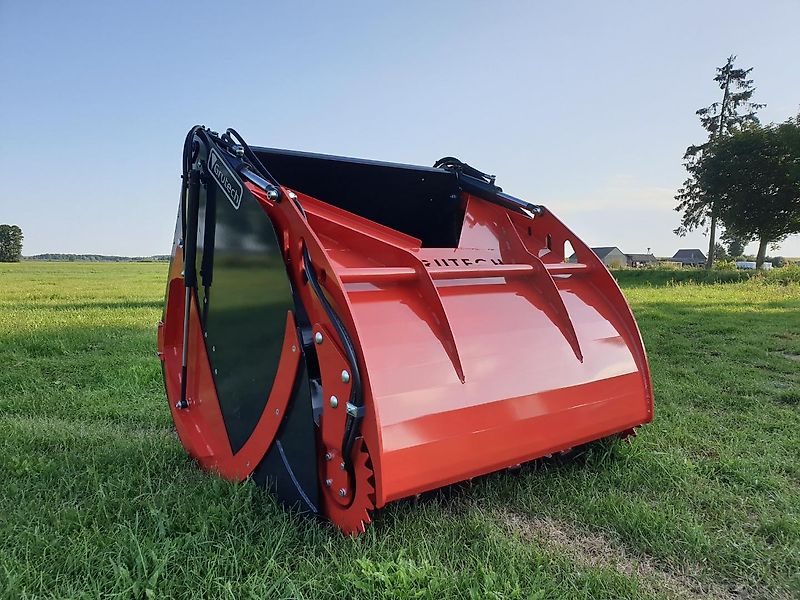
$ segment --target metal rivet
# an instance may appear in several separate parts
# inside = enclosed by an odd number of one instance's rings
[[[293,353],[296,352],[297,349],[295,345],[293,345],[291,349]]]
[[[338,398],[335,396],[331,396],[330,401],[330,405],[332,408],[336,408],[338,405]]]
[[[346,463],[342,462],[340,464],[340,470],[345,470],[345,464]]]
[[[278,415],[279,413],[279,409],[276,408],[275,411],[275,415]]]
[[[326,479],[325,482],[326,487],[331,487],[333,482],[333,480],[331,479]]]
[[[343,383],[348,383],[350,380],[350,375],[348,371],[347,370],[343,370],[341,374],[341,378]]]
[[[316,332],[314,338],[316,344],[322,344],[323,340],[323,334],[320,332]]]
[[[339,496],[341,497],[345,497],[347,494],[347,490],[344,488],[340,488],[339,491]]]
[[[326,453],[324,456],[325,460],[328,461],[329,461],[333,458],[333,454],[330,452],[326,452]]]

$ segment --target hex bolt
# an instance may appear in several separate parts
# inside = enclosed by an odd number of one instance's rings
[[[275,415],[279,415],[279,410],[277,407],[275,410]]]
[[[333,480],[331,479],[326,479],[325,482],[325,486],[327,487],[331,487],[333,482]]]
[[[275,201],[279,199],[279,194],[277,191],[273,190],[268,190],[267,195],[268,199]]]
[[[341,462],[340,465],[340,470],[345,470],[346,467],[344,462]]]
[[[324,457],[326,461],[329,461],[333,458],[333,454],[330,452],[326,452],[324,456]]]
[[[319,345],[323,343],[323,334],[320,332],[316,332],[314,336],[315,343]]]
[[[345,488],[340,488],[338,493],[340,497],[345,497],[347,494],[347,489]]]
[[[341,379],[343,383],[348,383],[350,380],[350,375],[348,371],[347,370],[343,370],[341,374]]]
[[[330,406],[333,408],[337,408],[338,404],[338,398],[335,396],[331,396],[330,401]]]
[[[297,200],[297,196],[294,192],[290,191],[287,194],[290,200],[291,199],[293,201]]]

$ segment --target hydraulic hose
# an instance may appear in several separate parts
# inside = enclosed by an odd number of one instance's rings
[[[303,246],[303,267],[309,284],[320,302],[342,343],[350,369],[351,379],[350,393],[347,405],[347,416],[342,445],[342,457],[348,470],[351,466],[350,456],[356,438],[359,432],[359,426],[364,414],[363,398],[361,392],[361,379],[354,345],[343,323],[331,305],[320,285],[313,268],[307,247]]]

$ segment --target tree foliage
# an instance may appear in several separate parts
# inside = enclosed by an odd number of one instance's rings
[[[2,224],[0,227],[0,262],[19,262],[21,257],[23,238],[23,234],[21,228],[15,225]]]
[[[696,112],[704,129],[708,132],[708,140],[702,144],[689,146],[684,155],[684,165],[689,175],[675,197],[678,203],[675,210],[683,213],[680,226],[674,232],[682,236],[688,232],[708,225],[710,235],[707,268],[712,265],[716,238],[717,212],[715,208],[717,198],[707,194],[705,189],[698,183],[698,169],[710,145],[716,140],[740,130],[745,126],[758,124],[756,112],[765,105],[751,102],[755,89],[749,75],[753,68],[741,69],[734,67],[735,55],[730,55],[724,66],[716,68],[717,73],[714,79],[723,93],[722,100],[700,109]]]
[[[718,242],[719,243],[715,243],[713,261],[725,261],[730,260],[731,256],[730,257],[728,253],[725,248],[722,244]]]
[[[734,236],[734,235],[726,231],[722,238],[722,240],[727,248],[728,253],[733,259],[744,255],[744,252],[747,244],[753,240]]]
[[[800,232],[800,114],[797,118],[778,125],[747,127],[727,137],[716,139],[704,152],[703,160],[698,162],[695,172],[696,182],[704,195],[715,198],[714,209],[730,235],[740,239],[759,239],[759,249],[756,259],[758,268],[763,264],[768,245],[778,242],[791,234]]]

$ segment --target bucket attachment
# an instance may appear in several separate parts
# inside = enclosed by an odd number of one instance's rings
[[[286,504],[327,517],[347,534],[363,531],[372,511],[389,502],[516,465],[604,437],[627,434],[653,418],[652,391],[646,355],[631,311],[609,271],[593,253],[547,209],[504,194],[492,177],[450,157],[429,168],[247,146],[233,129],[221,135],[199,126],[189,131],[184,149],[182,194],[158,344],[167,393],[180,441],[201,467],[232,480],[250,479],[273,490]],[[566,262],[565,244],[574,249],[575,261]]]

